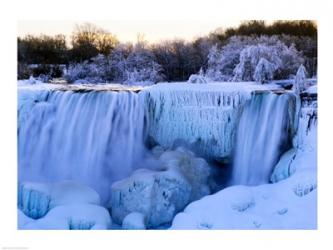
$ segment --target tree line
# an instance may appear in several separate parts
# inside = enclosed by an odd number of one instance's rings
[[[315,22],[299,20],[300,21],[278,21],[268,24],[263,21],[250,21],[244,22],[236,28],[217,29],[206,36],[198,37],[190,41],[179,39],[167,40],[152,44],[148,44],[142,37],[135,43],[121,43],[115,35],[92,24],[86,23],[75,27],[69,39],[62,35],[49,36],[45,35],[18,37],[18,79],[26,78],[31,75],[35,76],[44,75],[51,77],[58,77],[63,76],[64,69],[71,70],[76,74],[90,74],[96,71],[92,66],[97,62],[104,66],[96,69],[110,71],[105,80],[110,81],[120,80],[124,82],[134,80],[141,74],[146,74],[148,78],[153,75],[155,80],[174,81],[183,81],[188,79],[191,74],[197,73],[202,68],[205,72],[210,67],[209,63],[213,63],[209,59],[214,48],[223,53],[223,48],[233,46],[232,42],[235,38],[248,40],[255,39],[265,36],[274,36],[288,47],[293,46],[298,51],[309,74],[315,75],[317,64],[317,27]],[[230,57],[236,65],[240,63],[237,57]],[[142,64],[147,64],[147,67],[142,67]]]

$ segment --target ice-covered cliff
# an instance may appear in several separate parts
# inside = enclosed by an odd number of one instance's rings
[[[195,151],[196,153],[209,159],[221,160],[231,155],[235,140],[236,128],[242,109],[245,104],[251,97],[251,93],[256,90],[273,90],[279,88],[275,85],[257,85],[253,83],[213,83],[202,85],[193,85],[185,83],[178,83],[176,84],[159,84],[144,90],[141,94],[146,94],[147,106],[148,111],[149,135],[152,138],[153,142],[165,147],[172,147],[178,144],[185,144]]]

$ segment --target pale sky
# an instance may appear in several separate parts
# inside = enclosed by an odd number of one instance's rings
[[[160,40],[178,38],[182,38],[188,40],[190,40],[198,36],[205,35],[220,27],[226,28],[236,26],[240,24],[241,20],[233,20],[187,21],[134,21],[97,21],[89,20],[88,22],[93,23],[100,27],[109,31],[117,36],[120,41],[125,42],[129,41],[131,42],[135,42],[137,38],[137,34],[140,33],[145,35],[145,39],[150,42],[155,42]],[[23,36],[27,34],[32,34],[37,35],[42,33],[48,35],[63,34],[69,37],[75,25],[86,22],[88,21],[45,21],[41,20],[35,21],[28,20],[30,21],[18,21],[18,36]]]

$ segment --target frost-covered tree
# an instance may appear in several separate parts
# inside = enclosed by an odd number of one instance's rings
[[[127,44],[117,46],[107,57],[101,54],[81,63],[73,64],[70,65],[65,76],[68,82],[93,83],[100,83],[115,82],[133,85],[141,84],[142,85],[153,84],[162,79],[161,70],[160,65],[155,62],[154,57],[150,50],[141,45],[137,45],[133,48]]]
[[[110,80],[109,74],[110,76],[110,68],[108,60],[106,56],[100,54],[90,60],[90,62],[87,60],[81,63],[70,64],[64,76],[67,81],[71,83],[75,82],[78,83],[104,83]]]
[[[129,55],[126,60],[125,75],[124,81],[126,84],[135,85],[139,84],[142,85],[150,85],[155,83],[161,80],[162,78],[161,70],[161,66],[156,62],[154,56],[151,51],[147,47],[146,49],[146,44],[142,43],[137,43],[133,50]]]
[[[297,94],[299,94],[307,88],[306,81],[307,72],[304,66],[302,64],[298,69],[296,74],[293,87],[293,91]]]
[[[256,68],[261,58],[266,59],[271,65],[274,68],[273,77],[277,79],[288,78],[296,71],[299,65],[303,63],[303,59],[300,53],[296,50],[294,45],[287,46],[276,36],[244,37],[236,37],[238,36],[229,38],[228,43],[220,49],[213,47],[210,51],[208,58],[208,67],[206,71],[206,76],[215,81],[253,81]]]
[[[271,46],[263,44],[259,44],[253,45],[248,46],[241,51],[240,56],[240,60],[239,64],[235,68],[233,81],[250,81],[254,80],[255,71],[261,59],[261,65],[259,65],[258,70],[264,66],[264,63],[268,67],[272,74],[281,66],[281,59],[278,53],[276,46]]]
[[[274,65],[264,58],[261,58],[258,63],[255,69],[254,75],[253,77],[256,82],[258,82],[263,83],[273,79],[273,76],[275,69]]]
[[[208,58],[208,66],[206,72],[206,76],[212,80],[217,81],[228,81],[232,80],[233,76],[233,72],[236,66],[239,62],[240,52],[248,45],[254,43],[254,38],[248,37],[241,37],[235,36],[228,39],[228,43],[220,49],[216,46],[211,48]]]

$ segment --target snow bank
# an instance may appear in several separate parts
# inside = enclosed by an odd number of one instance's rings
[[[63,230],[67,229],[76,230],[103,229],[109,229],[112,223],[111,218],[108,211],[103,207],[91,204],[73,204],[69,205],[58,206],[52,209],[48,212],[46,216],[40,219],[26,224],[22,226],[22,229],[59,229]]]
[[[183,149],[180,148],[175,151],[167,151],[160,156],[161,167],[165,170],[159,171],[154,171],[142,169],[136,171],[128,178],[115,183],[111,187],[111,197],[109,205],[112,212],[112,218],[119,224],[126,224],[128,219],[123,219],[129,214],[133,212],[141,213],[146,219],[146,227],[151,228],[155,228],[160,225],[171,221],[176,213],[180,211],[190,202],[210,193],[208,186],[209,167],[203,159],[194,157],[194,155]]]
[[[230,155],[233,147],[237,124],[241,110],[246,101],[251,97],[251,93],[256,90],[275,90],[279,88],[277,85],[259,85],[252,82],[232,83],[227,82],[223,83],[210,83],[203,85],[199,84],[175,83],[160,83],[144,90],[139,94],[146,94],[147,105],[149,116],[149,134],[155,143],[167,148],[170,148],[178,143],[184,143],[197,153],[205,157],[219,160]]]
[[[172,223],[171,229],[316,229],[317,213],[316,201],[317,197],[316,186],[316,171],[309,171],[296,174],[289,178],[275,184],[267,184],[254,187],[240,186],[233,186],[225,189],[213,195],[207,196],[200,200],[192,203],[181,213],[177,214]]]

